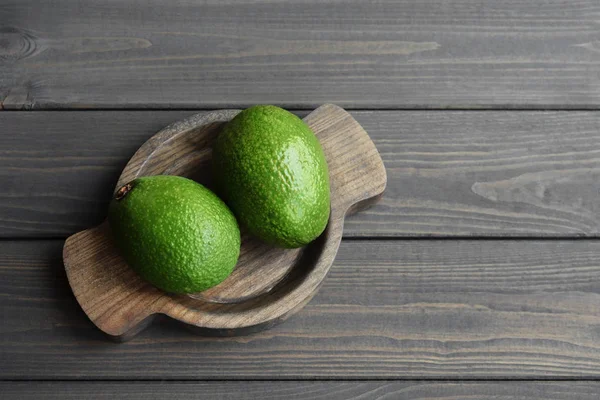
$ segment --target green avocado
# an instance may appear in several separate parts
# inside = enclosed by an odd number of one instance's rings
[[[230,275],[236,264],[240,251],[240,232],[235,217],[226,205],[210,190],[190,179],[174,176],[153,176],[138,178],[119,189],[110,204],[108,218],[114,241],[126,261],[138,274],[157,287],[170,293],[190,293],[202,291],[218,284]]]
[[[284,248],[296,248],[307,244],[319,236],[327,225],[330,209],[330,192],[328,168],[322,148],[317,138],[306,123],[292,113],[275,106],[259,105],[242,111],[226,125],[215,141],[213,149],[213,168],[218,192],[226,201],[240,222],[249,232],[267,243]]]

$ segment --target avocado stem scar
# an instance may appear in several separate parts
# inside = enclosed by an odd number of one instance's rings
[[[130,192],[132,188],[132,184],[130,183],[128,183],[126,184],[120,188],[118,190],[115,195],[115,200],[119,201],[126,197],[126,195]]]

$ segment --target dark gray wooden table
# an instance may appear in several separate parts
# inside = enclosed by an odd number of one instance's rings
[[[58,0],[54,1],[4,0],[0,1],[0,391],[2,399],[163,398],[238,399],[597,399],[600,395],[600,35],[599,0],[363,0],[243,1],[215,0]],[[305,309],[277,328],[247,337],[212,339],[197,336],[165,319],[126,344],[113,344],[94,327],[78,306],[67,283],[60,254],[66,236],[102,221],[113,185],[129,157],[150,136],[168,123],[201,111],[266,103],[288,107],[301,115],[328,101],[347,108],[372,136],[387,166],[389,185],[380,204],[348,220],[338,258],[318,295]]]

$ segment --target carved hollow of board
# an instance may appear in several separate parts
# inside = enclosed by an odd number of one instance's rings
[[[331,214],[326,230],[318,239],[301,249],[281,249],[268,246],[255,239],[243,235],[240,258],[232,275],[215,287],[201,293],[190,295],[178,295],[166,293],[152,286],[136,274],[119,255],[112,242],[107,221],[97,227],[77,233],[67,239],[63,252],[64,263],[70,285],[81,307],[96,326],[109,335],[121,340],[126,340],[149,324],[155,315],[164,315],[187,324],[201,334],[227,336],[244,334],[270,327],[302,308],[315,294],[332,264],[342,238],[344,217],[366,206],[380,197],[386,186],[386,171],[377,149],[365,131],[351,115],[339,107],[328,104],[318,108],[304,119],[318,137],[326,156],[330,175],[331,203]],[[211,188],[211,144],[223,125],[237,114],[240,110],[223,110],[193,116],[168,126],[151,138],[139,149],[126,166],[117,183],[117,188],[137,177],[162,174],[187,176]]]

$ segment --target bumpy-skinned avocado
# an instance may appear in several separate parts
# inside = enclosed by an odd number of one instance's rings
[[[213,149],[213,166],[218,192],[226,201],[240,222],[252,234],[270,244],[287,248],[299,247],[307,244],[319,236],[327,225],[330,209],[330,193],[328,169],[324,154],[318,139],[306,123],[292,113],[275,106],[259,105],[244,110],[228,123],[216,139]]]
[[[141,276],[160,289],[174,293],[189,293],[202,291],[220,283],[234,270],[240,251],[240,232],[235,217],[229,209],[213,192],[192,180],[175,176],[154,176],[139,178],[119,189],[109,206],[109,223],[115,243],[126,261]]]

